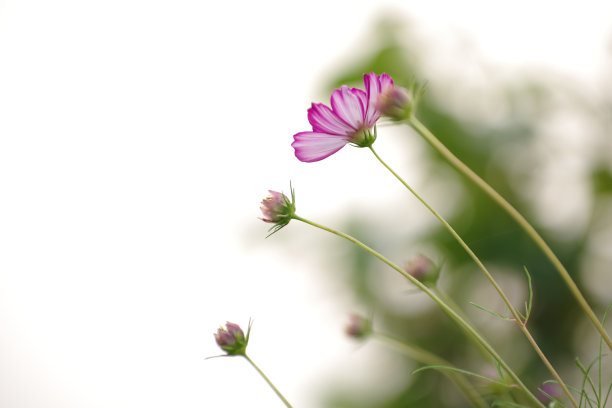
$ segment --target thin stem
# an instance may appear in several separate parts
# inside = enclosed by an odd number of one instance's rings
[[[408,357],[422,364],[433,366],[452,366],[449,362],[430,352],[414,345],[409,344],[384,334],[376,332],[372,334],[376,339],[397,350]],[[474,387],[463,375],[455,372],[443,371],[442,373],[459,389],[473,406],[483,408],[489,407],[488,405],[477,390]]]
[[[434,209],[391,168],[387,165],[375,151],[372,147],[369,148],[382,165],[386,168],[435,216],[451,234],[460,245],[478,266],[495,289],[509,310],[514,320],[540,358],[564,391],[564,392],[575,407],[579,408],[569,390],[557,372],[542,351],[522,320],[519,314],[510,301],[503,290],[479,258],[465,242],[448,222]]]
[[[476,342],[484,347],[491,356],[499,363],[515,382],[538,407],[545,407],[539,401],[523,383],[517,375],[486,340],[465,320],[453,309],[450,307],[431,290],[425,285],[410,275],[397,265],[378,252],[364,244],[355,238],[349,235],[298,216],[294,214],[293,218],[300,221],[343,238],[354,244],[377,258],[399,273],[424,292],[454,321]]]
[[[246,359],[258,372],[265,380],[268,384],[282,401],[285,405],[286,407],[291,408],[293,407],[291,405],[287,400],[280,392],[271,381],[257,365],[252,361],[249,356],[245,354],[243,355]]]
[[[508,213],[523,229],[532,239],[550,261],[561,276],[572,294],[578,303],[610,349],[612,351],[612,339],[605,330],[579,289],[564,266],[552,250],[531,224],[525,219],[521,213],[517,210],[502,196],[479,176],[459,159],[443,144],[439,141],[431,131],[416,118],[412,117],[408,123],[418,133],[452,165],[461,173],[468,178]]]
[[[437,286],[431,288],[436,294],[439,297],[451,307],[459,313],[464,319],[468,320],[467,316],[463,312],[460,307],[456,303],[456,302]],[[486,350],[481,346],[483,345],[477,344],[478,348],[480,352],[484,354],[486,357],[490,358]],[[503,391],[508,400],[512,400],[512,396],[510,394],[507,389]],[[493,365],[495,364],[493,360],[490,361]]]
[[[437,286],[433,286],[432,290],[435,294],[457,312],[460,316],[466,320],[468,320],[467,316],[453,299],[444,292]],[[490,357],[485,349],[479,344],[478,345],[479,351],[487,357]]]

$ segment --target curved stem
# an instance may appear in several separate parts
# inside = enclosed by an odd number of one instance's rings
[[[277,395],[288,408],[292,408],[291,404],[286,399],[274,385],[270,380],[258,366],[245,354],[242,354],[245,358],[258,372],[264,379]]]
[[[460,316],[466,320],[468,320],[467,316],[455,301],[437,286],[433,286],[432,290],[436,295],[457,312]],[[479,352],[487,357],[490,357],[484,348],[478,343]]]
[[[464,319],[468,320],[468,318],[458,305],[454,301],[451,297],[450,297],[443,291],[437,286],[431,288],[436,294],[439,297],[451,307],[457,311]],[[479,351],[486,356],[490,358],[490,357],[486,351],[482,346],[483,345],[478,344]],[[512,397],[507,390],[505,392],[506,396],[509,400],[513,398]]]
[[[373,337],[393,348],[397,350],[411,359],[423,364],[433,366],[442,366],[453,367],[449,362],[430,352],[414,345],[409,344],[384,334],[373,332]],[[463,394],[466,398],[474,407],[487,408],[488,404],[486,402],[470,382],[461,374],[449,371],[441,371]]]
[[[501,357],[489,343],[465,320],[453,309],[450,307],[429,288],[425,285],[410,275],[397,265],[378,252],[364,244],[355,238],[349,235],[306,219],[294,214],[293,218],[320,229],[331,233],[347,240],[374,256],[386,264],[399,273],[424,292],[454,321],[476,342],[484,347],[489,354],[499,363],[515,382],[538,407],[545,407],[522,382],[518,376]]]
[[[418,133],[454,167],[461,173],[468,178],[508,213],[523,229],[532,239],[550,261],[561,276],[572,294],[578,303],[610,349],[612,351],[612,339],[605,330],[578,287],[571,277],[569,273],[552,250],[531,224],[503,197],[494,189],[459,159],[438,140],[433,133],[413,116],[408,123]]]
[[[434,209],[391,168],[379,156],[372,147],[369,148],[379,161],[386,168],[424,205],[443,225],[478,266],[495,289],[509,310],[513,319],[519,327],[537,354],[559,384],[573,405],[578,408],[578,406],[569,390],[557,372],[542,351],[523,322],[521,317],[497,282],[479,258],[465,242],[448,222]]]

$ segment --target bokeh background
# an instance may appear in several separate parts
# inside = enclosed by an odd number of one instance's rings
[[[315,165],[298,162],[290,146],[293,133],[308,129],[306,110],[312,101],[327,102],[330,90],[342,84],[359,85],[364,71],[388,72],[402,85],[414,77],[429,84],[418,116],[454,151],[531,219],[576,278],[600,316],[612,297],[612,141],[610,137],[612,4],[602,1],[567,2],[405,1],[216,2],[190,1],[56,1],[0,0],[0,407],[147,407],[282,406],[260,377],[241,358],[205,359],[220,353],[211,334],[228,319],[245,326],[254,319],[249,353],[296,407],[403,407],[462,406],[463,402],[437,372],[411,373],[419,365],[374,341],[359,343],[343,336],[346,315],[355,311],[374,317],[375,329],[434,350],[462,367],[485,373],[489,369],[436,308],[389,270],[338,239],[295,222],[268,239],[257,207],[269,188],[288,192],[290,180],[295,188],[299,215],[353,233],[401,264],[421,252],[444,264],[440,284],[472,318],[533,388],[549,377],[512,326],[473,309],[470,300],[501,312],[503,308],[470,261],[428,213],[363,149],[348,148]],[[447,166],[407,126],[380,127],[376,150],[440,211],[477,252],[519,305],[527,293],[522,267],[527,265],[535,280],[535,305],[531,326],[546,353],[574,385],[580,381],[572,359],[591,360],[598,340],[548,263],[512,221]]]

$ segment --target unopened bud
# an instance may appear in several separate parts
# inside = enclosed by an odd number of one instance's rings
[[[236,323],[227,322],[225,328],[221,327],[218,330],[214,335],[217,343],[228,355],[245,355],[249,334],[245,337],[243,330]],[[249,333],[250,331],[250,325],[249,327]]]
[[[432,260],[425,256],[421,254],[419,254],[410,261],[406,263],[405,270],[408,274],[412,276],[416,279],[423,283],[428,284],[435,284],[437,281],[439,276],[440,268],[436,266]]]
[[[260,207],[263,216],[262,220],[265,222],[274,224],[270,229],[271,233],[270,235],[287,225],[291,220],[295,213],[295,197],[294,190],[291,188],[291,200],[282,193],[270,190],[269,191],[270,195],[262,200],[262,206]]]
[[[562,389],[558,384],[550,382],[546,382],[539,387],[537,396],[538,400],[544,404],[548,404],[549,407],[557,407],[556,399],[562,396]]]
[[[381,114],[395,120],[405,120],[410,118],[413,108],[413,99],[411,93],[405,88],[395,86],[391,86],[384,90],[379,96],[376,106],[377,110],[381,112]]]
[[[372,331],[371,321],[368,319],[356,314],[349,315],[349,320],[345,327],[345,333],[349,336],[355,338],[361,338],[365,337],[371,333]]]

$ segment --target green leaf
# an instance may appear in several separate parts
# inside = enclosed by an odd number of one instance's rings
[[[582,389],[582,393],[587,396],[585,388],[586,382],[588,382],[597,400],[597,407],[601,407],[600,397],[596,388],[590,376],[590,372],[594,365],[598,360],[598,358],[596,358],[589,364],[587,368],[585,368],[581,361],[577,357],[574,363],[579,367],[583,374]],[[582,400],[582,395],[581,398]]]
[[[602,351],[603,345],[603,339],[604,338],[600,337],[598,358],[599,384],[598,382],[599,398],[600,402],[602,398],[602,365],[603,349]],[[609,313],[612,307],[612,303],[610,303],[606,309],[602,321],[602,327],[605,326],[606,321]],[[602,407],[606,407],[608,399],[610,395],[610,391],[612,388],[612,383],[611,383],[606,394]]]
[[[559,402],[556,398],[552,396],[542,389],[543,388],[538,387],[538,391],[539,391],[543,394],[552,402]]]
[[[526,274],[528,282],[529,297],[527,303],[526,301],[525,310],[525,314],[523,324],[526,324],[529,319],[531,313],[533,302],[533,292],[532,279],[528,270],[526,266],[524,266],[524,270]]]
[[[466,375],[475,377],[488,382],[510,388],[516,386],[513,384],[507,384],[472,372],[454,367],[449,366],[433,365],[427,365],[429,366],[424,366],[417,369],[412,372],[412,375],[425,370],[432,369],[443,371],[445,370],[455,372]]]
[[[575,387],[567,385],[567,388],[572,391],[581,396],[581,401],[584,396],[586,398],[590,405],[591,402],[595,402],[593,399],[589,398],[586,394],[584,390],[579,390]],[[551,383],[559,385],[558,381],[554,380],[547,380],[542,383],[544,384]],[[583,405],[579,402],[579,406]]]
[[[606,407],[608,399],[612,390],[612,383],[611,383],[606,394],[606,396],[604,402],[603,407]]]
[[[471,305],[494,316],[500,318],[504,320],[510,320],[509,318],[491,310],[477,304],[473,302],[469,302]]]
[[[516,403],[509,402],[503,401],[499,401],[497,400],[492,403],[492,407],[498,406],[503,407],[509,407],[524,408],[528,408],[527,406]]]

